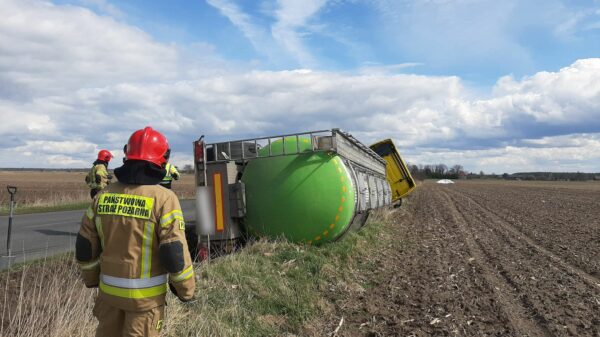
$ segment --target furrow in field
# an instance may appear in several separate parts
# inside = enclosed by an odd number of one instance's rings
[[[516,297],[525,311],[517,312],[522,318],[517,323],[518,328],[532,329],[530,335],[545,335],[566,336],[570,335],[587,336],[597,336],[600,332],[600,290],[594,277],[567,263],[548,250],[537,244],[487,207],[464,195],[453,191],[443,192],[453,201],[453,205],[464,221],[459,221],[471,235],[484,257],[484,262],[495,275],[492,280],[503,279],[505,287],[500,287],[503,294],[512,294],[512,298]],[[509,310],[514,302],[509,301]]]
[[[470,203],[474,204],[481,212],[486,213],[487,216],[497,219],[497,223],[513,235],[513,236],[522,240],[531,247],[554,261],[562,267],[572,273],[577,275],[594,287],[600,287],[600,279],[588,273],[574,265],[566,261],[556,254],[549,250],[538,244],[530,237],[508,221],[507,221],[499,214],[494,210],[487,207],[481,203],[466,195],[461,193],[462,197],[466,199]]]
[[[480,242],[479,237],[488,233],[473,233],[472,227],[466,215],[457,207],[456,201],[445,192],[441,192],[445,200],[445,204],[454,221],[458,226],[467,243],[469,251],[473,257],[473,262],[479,265],[496,298],[501,305],[502,309],[508,316],[510,323],[521,336],[548,336],[549,332],[546,327],[533,317],[539,317],[539,314],[527,299],[521,296],[511,280],[506,278],[502,272],[498,273],[493,253]]]

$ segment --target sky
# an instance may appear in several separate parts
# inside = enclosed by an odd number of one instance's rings
[[[172,149],[172,162],[180,166],[192,163],[192,142],[202,135],[210,142],[341,127],[366,144],[392,137],[405,160],[414,164],[462,164],[467,171],[493,173],[535,171],[600,172],[600,0],[179,0],[163,1],[135,0],[0,0],[0,140],[0,167],[84,168],[90,166],[100,148],[112,151],[120,164],[123,146],[132,132],[149,125],[166,134]]]

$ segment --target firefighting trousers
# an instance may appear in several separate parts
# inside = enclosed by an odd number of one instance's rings
[[[97,297],[93,312],[94,316],[97,318],[99,323],[96,332],[96,337],[158,337],[163,327],[164,321],[164,306],[160,306],[147,311],[137,312],[129,311],[125,311],[107,304]]]

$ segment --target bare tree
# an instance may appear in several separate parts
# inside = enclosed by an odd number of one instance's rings
[[[451,169],[450,168],[451,173],[456,174],[461,174],[461,172],[464,172],[464,167],[462,165],[456,164],[454,165],[453,165]]]
[[[442,175],[446,173],[448,169],[448,167],[444,164],[441,163],[436,165],[434,171],[437,174]]]

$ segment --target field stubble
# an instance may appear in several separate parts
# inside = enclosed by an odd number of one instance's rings
[[[18,190],[15,198],[18,208],[30,209],[31,208],[51,208],[58,207],[70,204],[78,204],[90,202],[89,189],[84,180],[87,173],[83,172],[53,171],[0,171],[0,210],[6,211],[9,204],[10,197],[6,187],[8,185],[18,186]],[[180,199],[185,199],[193,198],[195,192],[194,179],[193,174],[182,174],[181,179],[173,182],[173,189]],[[116,181],[115,177],[112,181]]]

